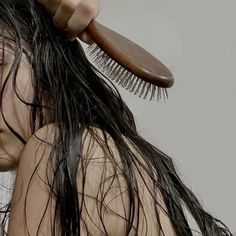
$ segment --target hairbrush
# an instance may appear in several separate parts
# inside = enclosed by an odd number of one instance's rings
[[[139,93],[139,97],[146,99],[149,93],[151,93],[150,97],[150,101],[156,97],[158,102],[162,97],[162,93],[165,101],[168,99],[168,94],[167,89],[173,85],[174,79],[172,74],[169,69],[156,58],[144,49],[127,38],[115,32],[94,20],[92,20],[85,30],[90,35],[94,42],[85,49],[94,64],[98,67],[99,71],[120,85],[136,95]]]

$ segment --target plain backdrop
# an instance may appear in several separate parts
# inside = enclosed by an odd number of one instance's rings
[[[207,211],[224,222],[232,231],[236,233],[236,147],[236,114],[235,110],[236,90],[236,16],[235,12],[236,6],[236,0],[177,0],[102,0],[102,6],[97,21],[134,41],[152,54],[165,64],[173,72],[175,79],[174,87],[168,89],[169,99],[165,102],[151,102],[142,99],[128,92],[120,86],[117,87],[123,98],[133,113],[135,117],[139,133],[147,140],[172,157],[184,182],[191,188]]]

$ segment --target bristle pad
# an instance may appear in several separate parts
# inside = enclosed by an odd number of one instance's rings
[[[118,63],[107,55],[96,43],[91,44],[86,50],[92,61],[99,69],[103,74],[131,92],[132,93],[134,92],[135,95],[139,93],[139,97],[143,97],[145,100],[150,92],[151,93],[149,101],[154,100],[155,94],[156,94],[158,102],[162,98],[162,94],[165,102],[168,98],[168,93],[166,88],[162,88],[143,80],[135,75],[130,71],[129,71],[123,67]]]

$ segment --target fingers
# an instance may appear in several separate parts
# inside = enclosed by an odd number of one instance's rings
[[[88,4],[89,1],[87,0],[87,2],[83,1],[80,2],[76,8],[73,14],[69,20],[67,24],[67,28],[69,32],[71,37],[75,37],[85,29],[96,14],[96,9],[92,4]]]
[[[90,45],[94,43],[93,39],[92,38],[86,31],[82,31],[79,35],[79,39],[86,43]],[[69,40],[74,40],[73,35],[72,38]]]
[[[85,32],[82,35],[82,33],[89,23],[98,16],[100,9],[100,4],[101,0],[38,0],[53,17],[53,21],[56,27],[60,29],[68,32],[69,38],[70,40],[74,40],[78,36],[84,42],[88,43],[92,41],[91,37]]]
[[[68,2],[68,0],[61,0],[60,5],[59,5],[55,14],[53,18],[53,21],[56,26],[61,29],[66,29],[67,25],[67,24],[69,20],[73,14],[78,4],[78,1],[72,1]]]
[[[53,16],[56,13],[57,9],[59,6],[62,0],[37,0],[48,12],[49,14]]]

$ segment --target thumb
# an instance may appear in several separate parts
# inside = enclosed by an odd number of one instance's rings
[[[81,40],[87,44],[91,45],[92,44],[95,42],[93,41],[92,37],[89,35],[90,34],[85,31],[83,31],[78,35],[80,36],[78,36],[80,40]]]

